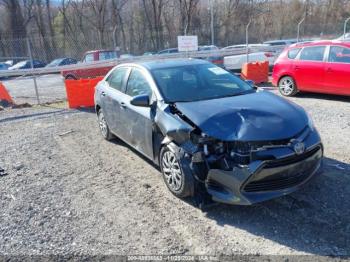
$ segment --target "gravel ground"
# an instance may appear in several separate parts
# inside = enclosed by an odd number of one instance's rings
[[[41,75],[36,78],[38,89],[39,98],[41,103],[51,103],[59,101],[66,100],[66,94],[63,79],[60,74],[52,74],[48,75]],[[34,82],[32,77],[21,77],[1,81],[4,85],[12,97],[15,103],[19,104],[26,103],[33,104],[37,104],[37,100],[35,90]]]
[[[0,112],[0,208],[0,254],[82,254],[86,255],[131,254],[194,254],[217,255],[248,254],[271,255],[309,254],[316,255],[350,255],[350,99],[317,95],[304,95],[291,99],[308,110],[321,134],[325,147],[325,172],[299,191],[285,197],[253,206],[239,206],[217,205],[204,212],[195,207],[190,198],[184,201],[176,198],[166,189],[158,169],[129,147],[118,141],[108,142],[103,140],[99,134],[95,114],[89,111],[70,110],[46,107],[6,110]]]

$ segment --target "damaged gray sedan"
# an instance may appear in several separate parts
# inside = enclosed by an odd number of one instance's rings
[[[205,61],[192,59],[174,59],[123,64],[119,65],[112,69],[96,87],[95,102],[101,133],[108,141],[116,136],[134,148],[159,166],[168,189],[178,197],[194,196],[204,192],[214,201],[232,204],[249,205],[291,193],[301,187],[320,171],[323,154],[323,148],[320,137],[310,118],[301,107],[267,91],[258,90],[246,82],[219,67]]]

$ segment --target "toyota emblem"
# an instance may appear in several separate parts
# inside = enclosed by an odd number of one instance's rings
[[[305,149],[305,144],[301,142],[297,142],[294,146],[294,150],[297,155],[300,155],[304,153]]]

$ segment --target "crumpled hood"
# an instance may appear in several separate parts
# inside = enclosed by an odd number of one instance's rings
[[[211,137],[225,141],[232,141],[236,140],[243,141],[255,141],[278,140],[290,138],[302,131],[308,125],[308,118],[305,112],[301,107],[267,91],[263,91],[250,94],[209,100],[190,102],[180,102],[176,103],[176,107],[188,118],[206,134]]]

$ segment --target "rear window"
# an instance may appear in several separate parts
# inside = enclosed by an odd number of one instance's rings
[[[343,47],[339,46],[331,46],[329,56],[328,62],[340,63],[350,63],[350,48]]]
[[[315,61],[323,61],[325,49],[327,47],[323,46],[317,46],[313,47],[305,47],[301,52],[300,56],[300,60]]]
[[[288,58],[291,59],[295,59],[297,56],[300,50],[300,48],[293,48],[295,49],[290,49],[288,52]]]

